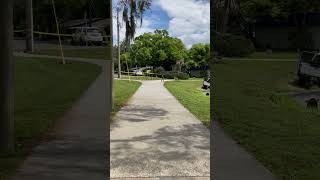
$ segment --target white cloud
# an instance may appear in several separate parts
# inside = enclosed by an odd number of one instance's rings
[[[169,22],[169,26],[168,30],[170,35],[176,37],[180,38],[185,44],[189,49],[193,44],[200,43],[209,43],[210,39],[210,5],[209,1],[189,0],[153,0],[154,6],[158,6],[166,12],[170,19]],[[155,28],[152,28],[152,25],[161,21],[156,14],[152,14],[151,16],[145,17],[143,23],[142,28],[138,27],[137,30],[136,37],[146,32],[154,32]],[[116,25],[117,25],[115,17],[113,20],[114,42],[117,42],[116,32],[117,33]],[[124,23],[120,33],[120,40],[123,40],[125,35],[125,30]]]
[[[186,45],[189,49],[194,43],[209,43],[210,39],[210,3],[208,2],[192,0],[156,0],[155,2],[165,11],[166,11],[171,20],[170,19],[169,26],[169,33],[173,36],[180,38]]]

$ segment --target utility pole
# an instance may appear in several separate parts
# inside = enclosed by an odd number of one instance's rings
[[[121,68],[120,53],[120,26],[119,17],[119,13],[120,9],[118,7],[117,9],[117,38],[118,50],[117,48],[118,52],[118,58],[117,56],[118,60],[118,77],[120,80],[121,76]]]
[[[0,152],[10,153],[14,152],[14,126],[13,95],[14,91],[13,87],[14,77],[14,72],[13,49],[13,0],[2,0],[0,3],[0,40],[1,44],[0,53]]]
[[[33,26],[33,5],[32,1],[34,0],[26,0],[26,51],[29,52],[33,52],[34,50],[34,43]]]

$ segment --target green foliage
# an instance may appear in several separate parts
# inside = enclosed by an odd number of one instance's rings
[[[243,57],[248,56],[254,52],[255,48],[252,42],[248,39],[242,36],[227,34],[214,34],[212,38],[214,39],[216,51],[217,51],[219,56],[234,57]]]
[[[127,71],[127,67],[132,67],[134,65],[134,61],[130,58],[130,54],[128,53],[123,53],[125,54],[121,54],[120,58],[122,70],[125,71]]]
[[[308,28],[307,17],[306,19],[308,13],[319,12],[320,8],[320,0],[240,0],[240,8],[241,14],[244,19],[247,23],[251,24],[255,23],[256,18],[260,16],[272,16],[275,20],[280,21],[286,21],[290,17],[295,19],[294,24],[295,22],[296,30],[292,34],[290,38],[292,42],[290,48],[314,48],[314,43],[312,39],[311,33],[308,32]]]
[[[149,65],[157,67],[161,66],[167,70],[171,69],[172,65],[176,64],[177,61],[184,60],[187,56],[185,47],[183,43],[180,39],[176,38],[170,37],[168,31],[164,30],[157,30],[153,33],[146,33],[142,35],[135,38],[134,42],[131,47],[129,53],[132,60],[136,61],[139,66],[144,66]]]
[[[208,44],[203,44],[199,43],[201,44],[196,44],[191,47],[189,51],[188,49],[188,59],[186,62],[186,63],[189,68],[192,67],[203,66],[207,66],[210,58],[210,45]]]
[[[137,19],[141,20],[140,21],[140,26],[142,25],[144,13],[151,7],[152,0],[118,0],[117,10],[122,11],[122,18],[126,28],[125,39],[126,44],[130,44],[131,42],[134,38],[136,31],[137,23]]]
[[[273,4],[270,0],[241,0],[240,3],[240,11],[244,19],[248,22],[253,23],[256,21],[256,17],[261,16],[273,14],[272,13],[273,10],[275,11],[279,9],[273,9]]]
[[[240,8],[241,14],[247,21],[252,23],[255,22],[256,17],[261,16],[270,15],[274,17],[281,18],[286,18],[291,15],[300,14],[311,12],[316,12],[320,10],[320,0],[240,0]]]
[[[167,79],[173,79],[186,80],[190,78],[188,74],[183,72],[171,71],[167,71],[164,73],[164,77]]]
[[[161,74],[161,75],[165,74],[165,69],[162,67],[158,67],[153,70],[153,72],[157,74]]]

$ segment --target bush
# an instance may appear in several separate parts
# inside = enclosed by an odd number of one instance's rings
[[[167,79],[174,79],[176,78],[180,80],[185,80],[189,79],[189,75],[187,73],[179,72],[171,71],[167,71],[164,73],[164,77]]]
[[[213,35],[215,52],[216,51],[217,51],[219,56],[234,57],[244,57],[248,56],[254,52],[255,52],[255,48],[252,42],[248,39],[242,36],[237,35],[225,34],[221,34],[215,33],[217,34]]]
[[[186,73],[181,72],[177,72],[176,77],[181,80],[185,80],[189,79],[189,75]]]
[[[162,67],[158,67],[156,68],[152,71],[156,74],[162,75],[165,74],[165,69]]]

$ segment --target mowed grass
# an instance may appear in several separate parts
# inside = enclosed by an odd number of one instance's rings
[[[15,107],[14,112],[15,124],[16,152],[15,154],[0,154],[0,177],[10,175],[21,161],[49,128],[53,126],[54,122],[68,110],[72,105],[84,92],[96,78],[100,72],[100,67],[91,64],[75,62],[64,65],[58,64],[53,60],[23,58],[16,58],[15,83]]]
[[[57,64],[55,60],[34,58],[16,58],[15,89],[15,123],[16,145],[16,153],[12,154],[0,154],[0,179],[7,177],[13,174],[18,166],[49,129],[54,126],[55,121],[71,108],[74,103],[78,100],[100,73],[101,69],[99,66],[87,63],[72,62],[65,65]],[[122,80],[120,81],[115,81],[114,92],[115,90],[115,97],[113,113],[119,110],[139,87],[141,83],[133,81],[130,82]]]
[[[295,78],[296,70],[296,63],[292,62],[274,62],[242,61],[229,61],[213,65],[212,71],[215,77],[214,82],[214,97],[212,97],[214,117],[218,121],[228,134],[251,153],[280,179],[289,180],[309,180],[320,179],[320,115],[319,111],[314,111],[308,110],[285,95],[278,95],[290,91],[300,91],[300,89],[290,86],[289,82]]]
[[[63,49],[64,55],[66,57],[77,57],[86,58],[99,59],[103,59],[107,60],[107,59],[109,56],[107,49],[107,47],[103,48],[99,47],[101,48],[90,48],[72,49]],[[35,52],[35,53],[44,55],[61,56],[61,50],[59,49],[40,49]]]
[[[134,81],[120,80],[115,80],[114,83],[114,93],[115,91],[114,103],[113,114],[120,110],[121,107],[125,106],[130,97],[136,92],[141,85],[141,82]]]
[[[297,52],[276,52],[276,51],[271,54],[269,54],[265,52],[256,52],[250,55],[248,58],[253,59],[290,59],[294,60],[298,59],[299,56]]]
[[[205,96],[203,92],[201,91],[202,81],[198,80],[200,81],[169,81],[165,82],[165,87],[179,100],[181,104],[185,107],[199,119],[202,123],[208,127],[210,126],[210,98],[209,96]]]
[[[157,77],[143,76],[132,76],[128,77],[130,76],[124,75],[123,76],[122,74],[121,79],[128,80],[129,80],[129,77],[131,81],[132,80],[139,80],[137,81],[141,80],[139,81],[150,80],[160,80],[162,79]]]

